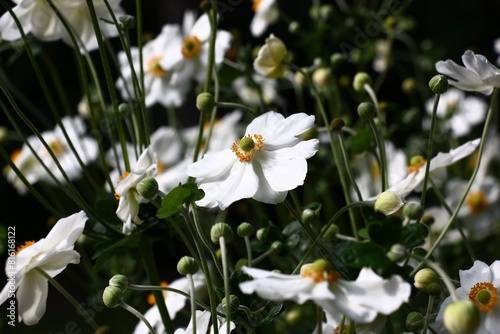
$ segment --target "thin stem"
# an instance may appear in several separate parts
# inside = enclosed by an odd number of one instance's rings
[[[196,326],[196,310],[195,287],[192,275],[187,273],[186,277],[188,281],[189,289],[190,293],[190,297],[192,321],[192,325],[193,333],[197,333]]]
[[[230,318],[231,313],[230,302],[230,290],[229,279],[227,259],[227,251],[225,238],[223,236],[219,238],[220,249],[221,251],[221,257],[223,269],[223,273],[224,287],[226,306],[226,321],[228,325],[227,328],[227,334],[230,334],[230,325],[229,327],[231,316]]]
[[[426,315],[424,321],[424,325],[422,333],[427,333],[427,332],[429,325],[430,318],[432,311],[433,306],[435,298],[435,296],[431,295],[429,295],[428,305],[427,308]]]
[[[367,119],[374,134],[377,146],[379,151],[380,161],[380,165],[382,181],[382,193],[388,188],[388,175],[387,162],[384,142],[372,117]]]
[[[353,185],[355,191],[358,197],[358,200],[361,201],[363,200],[362,195],[356,182],[352,173],[352,171],[350,167],[346,149],[345,147],[345,143],[342,131],[336,131],[339,144],[343,158],[348,176],[352,185]],[[355,226],[353,226],[353,229],[355,229]]]
[[[248,267],[252,267],[252,254],[250,238],[247,236],[244,237],[246,247],[248,263],[247,262]]]
[[[376,113],[380,121],[382,132],[383,133],[385,133],[385,118],[381,113],[379,106],[379,103],[374,90],[373,89],[369,84],[365,83],[363,86],[364,90],[367,92],[375,107]]]
[[[164,286],[150,285],[140,285],[129,283],[127,287],[131,290],[144,291],[156,291],[154,290],[163,291],[167,291],[176,293],[182,295],[187,298],[190,298],[190,295],[184,291],[169,287]],[[198,300],[195,300],[196,304],[207,310],[210,310],[210,307],[202,302]]]
[[[217,107],[222,108],[237,109],[241,109],[248,112],[254,116],[259,116],[259,114],[254,110],[242,104],[230,102],[217,102],[216,105]]]
[[[266,258],[270,255],[273,254],[274,250],[272,249],[270,249],[268,250],[256,258],[255,259],[253,262],[254,265],[258,264],[260,262]]]
[[[121,301],[119,305],[121,307],[129,312],[134,315],[146,325],[151,333],[152,334],[156,334],[156,332],[155,330],[146,318],[139,312],[134,308],[122,301]]]

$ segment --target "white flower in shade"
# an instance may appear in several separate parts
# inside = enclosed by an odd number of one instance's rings
[[[177,329],[173,334],[191,334],[204,333],[208,333],[208,328],[210,328],[210,334],[214,333],[213,325],[209,325],[212,318],[211,312],[207,311],[202,311],[196,310],[196,321],[197,329],[196,333],[193,332],[193,327],[192,319],[186,329]],[[227,333],[227,323],[224,318],[218,317],[218,333]],[[230,331],[234,330],[236,326],[233,322],[231,322]]]
[[[208,63],[209,45],[209,40],[211,32],[211,27],[208,16],[204,13],[195,23],[195,16],[193,12],[187,11],[184,16],[183,22],[182,37],[174,42],[168,44],[168,48],[164,51],[166,56],[159,61],[160,67],[167,71],[174,71],[178,72],[180,77],[186,79],[193,78],[200,83],[204,82]],[[230,48],[231,36],[229,32],[222,30],[217,30],[216,34],[215,53],[214,63],[216,68],[221,67],[226,51]]]
[[[70,36],[57,16],[48,3],[44,0],[14,0],[17,5],[12,9],[20,22],[25,34],[31,33],[37,38],[43,41],[52,41],[61,39],[69,45],[73,45]],[[89,51],[97,49],[98,45],[87,4],[85,0],[53,0],[54,5],[65,18],[85,47]],[[118,32],[115,25],[104,22],[103,20],[112,21],[112,18],[103,0],[94,0],[93,2],[102,35],[109,38],[117,36]],[[9,41],[20,39],[22,36],[12,16],[7,12],[0,19],[0,29],[2,39]],[[108,2],[112,10],[117,17],[125,14],[119,4],[121,0],[113,0]]]
[[[479,145],[480,139],[475,139],[445,153],[439,152],[435,157],[431,159],[429,172],[430,176],[437,186],[440,186],[446,178],[446,167],[472,154]],[[423,183],[425,177],[426,161],[423,157],[413,157],[408,168],[408,176],[399,182],[389,187],[389,190],[399,193],[402,197],[406,197],[413,191],[422,191]],[[429,187],[431,186],[429,182]]]
[[[277,84],[276,80],[268,79],[262,76],[256,75],[252,75],[253,84],[252,85],[248,83],[246,77],[239,77],[234,80],[232,84],[233,89],[237,93],[239,98],[246,104],[252,106],[259,106],[262,102],[266,105],[277,104],[283,103],[283,100],[277,92]]]
[[[161,60],[168,55],[168,51],[171,46],[176,46],[183,41],[182,39],[179,25],[166,24],[163,28],[161,32],[155,39],[148,42],[143,46],[144,87],[145,103],[148,107],[158,103],[166,107],[181,106],[190,87],[190,82],[188,77],[180,76],[178,72],[165,70],[160,64]],[[135,100],[133,73],[125,52],[121,51],[118,56],[123,77],[117,80],[116,85],[125,99],[130,100]],[[131,54],[132,62],[136,77],[139,78],[140,68],[139,49],[136,47],[131,47]]]
[[[36,242],[27,242],[22,246],[18,247],[16,254],[10,254],[5,267],[6,274],[9,279],[0,294],[0,304],[6,302],[15,293],[17,301],[16,308],[20,321],[27,325],[36,325],[45,313],[48,290],[48,281],[42,272],[51,277],[55,277],[65,269],[69,263],[78,264],[80,259],[79,253],[74,250],[74,244],[84,230],[87,217],[84,211],[80,212],[59,220],[45,237]]]
[[[265,40],[265,44],[261,47],[253,64],[254,70],[267,78],[275,79],[281,77],[284,73],[286,69],[286,63],[288,60],[288,53],[285,44],[278,38],[271,34],[270,37]]]
[[[82,176],[82,166],[77,158],[79,158],[82,164],[86,165],[95,160],[98,155],[98,145],[94,138],[85,135],[86,131],[85,123],[81,117],[71,117],[67,116],[62,118],[61,122],[62,126],[57,125],[54,130],[41,132],[41,135],[69,179],[74,180]],[[28,141],[33,150],[26,144],[18,151],[14,152],[11,157],[13,162],[30,184],[42,181],[52,185],[57,185],[56,180],[65,184],[66,180],[49,152],[37,136],[29,136]],[[6,171],[7,180],[12,183],[20,194],[26,194],[28,189],[13,170],[9,168]],[[63,127],[69,140],[67,140],[62,129]],[[36,152],[40,159],[39,161],[33,152]],[[49,175],[48,170],[53,174],[54,178]]]
[[[307,171],[307,164],[306,160],[314,155],[318,149],[318,140],[301,141],[297,136],[312,128],[314,124],[314,116],[309,116],[303,113],[295,114],[285,118],[280,114],[270,111],[254,119],[247,127],[243,138],[234,142],[233,147],[214,153],[206,154],[203,159],[188,166],[187,171],[188,175],[196,178],[200,188],[205,191],[205,197],[196,203],[200,206],[226,208],[235,201],[245,198],[251,198],[266,203],[275,204],[284,200],[288,191],[293,189],[303,184]]]
[[[488,106],[483,100],[473,96],[466,96],[463,91],[456,89],[449,89],[448,91],[441,95],[436,114],[439,119],[444,120],[443,124],[444,128],[451,130],[451,136],[455,138],[464,136],[469,134],[473,126],[484,122]],[[428,114],[432,114],[432,111],[434,102],[433,99],[426,102],[426,109]],[[426,120],[424,123],[424,128],[430,129],[430,120]]]
[[[500,261],[495,261],[489,266],[481,261],[475,261],[473,265],[469,270],[459,270],[460,286],[456,291],[457,297],[462,300],[471,300],[480,312],[480,323],[479,328],[473,333],[482,334],[496,334],[500,325],[500,309],[497,296],[497,290],[500,286]],[[447,297],[441,305],[436,321],[437,326],[440,329],[439,333],[449,333],[445,328],[443,321],[443,316],[445,308],[452,303],[452,297]]]
[[[125,172],[116,184],[115,191],[115,197],[119,200],[119,204],[116,213],[123,223],[123,233],[128,234],[133,230],[133,223],[138,224],[142,224],[142,220],[138,217],[139,209],[139,204],[148,202],[148,200],[144,198],[137,192],[136,187],[145,177],[155,177],[157,173],[158,165],[156,154],[150,146],[140,156],[132,171]]]
[[[385,325],[386,321],[386,317],[379,314],[373,321],[367,324],[361,324],[355,323],[355,333],[360,334],[377,334],[381,333]],[[338,334],[340,329],[340,322],[334,318],[328,313],[326,313],[326,322],[322,323],[322,333],[327,334]],[[349,330],[349,319],[345,319],[343,327],[343,332],[347,334]],[[312,334],[318,334],[318,327],[316,327]]]
[[[430,249],[450,220],[450,215],[446,209],[440,206],[435,206],[426,209],[423,216],[425,220],[432,218],[432,224],[428,225],[429,234],[426,239],[426,243],[422,246],[427,250]],[[453,244],[459,242],[462,238],[458,229],[452,228],[448,230],[440,244],[445,245]],[[439,252],[439,249],[436,249],[436,252]],[[463,231],[467,235],[467,231]]]
[[[250,31],[254,37],[258,37],[262,35],[266,30],[269,25],[277,21],[279,17],[279,12],[276,0],[253,0],[252,9],[255,13],[253,18],[250,24]]]
[[[188,298],[180,294],[173,291],[163,291],[163,295],[168,312],[171,318],[174,319],[179,311],[180,311],[184,308]],[[153,305],[144,315],[149,322],[155,329],[158,334],[165,333],[165,331],[159,310],[155,303],[152,293],[148,298],[148,302]],[[189,294],[189,285],[186,277],[182,277],[169,284],[162,282],[161,286],[167,286],[173,289],[179,290],[185,293]],[[195,289],[195,294],[198,295],[202,293],[206,286],[205,275],[198,273],[192,276],[193,278]],[[149,334],[150,332],[146,325],[141,320],[135,328],[133,334]]]
[[[489,62],[483,55],[475,55],[472,51],[468,50],[463,54],[462,59],[465,67],[461,66],[450,60],[442,61],[438,61],[435,66],[438,72],[451,78],[453,80],[449,80],[449,84],[466,91],[477,91],[487,95],[491,94],[494,87],[500,87],[500,70]]]
[[[371,323],[379,314],[388,315],[396,311],[403,303],[408,302],[412,287],[399,276],[394,275],[389,279],[384,279],[376,274],[370,268],[363,268],[355,282],[341,279],[339,274],[327,268],[326,260],[317,260],[313,263],[305,265],[301,268],[301,275],[286,275],[254,268],[242,267],[242,271],[251,276],[253,280],[244,282],[239,285],[241,291],[246,294],[256,293],[260,297],[266,300],[291,300],[301,305],[307,301],[312,301],[322,308],[339,324],[342,314],[360,324]]]
[[[387,40],[383,39],[378,39],[375,43],[375,48],[376,52],[375,57],[373,61],[373,68],[375,71],[380,73],[385,71],[387,69],[389,61],[390,61],[389,55],[391,48],[390,44]]]

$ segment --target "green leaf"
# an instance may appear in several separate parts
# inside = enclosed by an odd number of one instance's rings
[[[408,248],[412,248],[423,244],[428,234],[428,229],[424,224],[418,223],[414,223],[416,224],[411,224],[407,226],[403,229],[402,235],[400,243]]]
[[[353,243],[346,248],[342,253],[342,257],[348,267],[359,269],[366,267],[372,268],[377,274],[386,278],[391,276],[394,273],[398,273],[401,269],[387,258],[385,250],[380,246],[370,242],[363,242],[361,243]]]
[[[197,188],[197,186],[193,183],[185,183],[187,184],[180,185],[175,188],[167,194],[165,196],[162,200],[162,207],[157,211],[156,216],[161,219],[169,217],[174,214],[178,212],[182,207],[184,203],[186,203],[199,200],[203,198],[204,194],[203,190]]]
[[[402,227],[402,223],[399,219],[392,217],[388,217],[381,221],[373,221],[368,224],[368,231],[371,241],[375,243],[383,246],[387,248],[394,244],[398,243],[400,239]]]
[[[351,154],[360,154],[365,152],[370,151],[375,148],[375,138],[373,133],[370,128],[366,128],[361,130],[353,136],[351,138],[351,145],[350,150]]]
[[[94,273],[100,270],[104,264],[106,264],[111,256],[120,249],[125,248],[133,248],[139,246],[140,240],[138,234],[133,234],[123,238],[118,240],[119,241],[113,240],[113,241],[100,244],[101,248],[90,258],[93,259],[97,259],[92,270]]]

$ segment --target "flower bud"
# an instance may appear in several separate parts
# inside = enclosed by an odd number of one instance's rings
[[[254,229],[252,225],[246,222],[242,222],[237,228],[237,234],[241,237],[247,237],[251,236],[254,232]]]
[[[364,93],[365,91],[364,87],[362,87],[366,84],[371,85],[372,81],[371,77],[365,72],[359,72],[354,76],[353,83],[353,87],[356,92],[360,93]]]
[[[392,245],[389,251],[388,253],[387,251],[387,256],[391,261],[396,262],[401,260],[405,258],[406,256],[406,249],[403,245],[399,244],[396,244]]]
[[[274,241],[271,246],[271,248],[275,253],[279,255],[283,255],[284,247],[283,243],[279,241]]]
[[[429,82],[429,87],[433,93],[437,94],[441,94],[445,93],[448,89],[448,82],[447,78],[443,75],[435,75]]]
[[[159,186],[158,187],[158,182],[152,177],[146,177],[141,181],[137,184],[136,189],[139,194],[143,197],[147,199],[153,199],[157,194]]]
[[[124,103],[122,103],[118,105],[118,111],[121,116],[125,116],[129,114],[130,110],[129,105]]]
[[[278,38],[271,34],[269,38],[266,39],[265,44],[259,51],[258,55],[253,64],[254,70],[258,73],[268,78],[276,79],[282,76],[286,69],[285,63],[288,62],[288,52],[284,43]]]
[[[452,303],[448,305],[444,312],[443,319],[445,326],[451,334],[465,334],[474,333],[478,327],[480,322],[480,317],[479,312],[477,308],[473,302],[469,300],[461,300]]]
[[[418,312],[413,312],[409,313],[406,319],[406,328],[410,331],[415,332],[419,332],[423,329],[424,325],[424,318],[422,314]]]
[[[335,70],[341,67],[345,62],[346,57],[343,54],[339,53],[333,53],[330,58],[330,62],[334,70]]]
[[[412,203],[408,203],[404,206],[403,211],[404,216],[410,219],[417,220],[421,218],[423,214],[423,209],[422,207],[419,203],[415,202],[410,202]]]
[[[95,334],[112,334],[112,332],[111,327],[107,326],[102,326],[98,328],[94,333]]]
[[[341,118],[335,118],[331,121],[330,126],[333,132],[334,131],[341,131],[342,129],[345,125],[345,121]]]
[[[202,11],[206,13],[210,12],[212,9],[212,2],[209,0],[204,0],[202,1],[201,1],[199,6]]]
[[[115,286],[109,286],[107,287],[106,287],[103,293],[103,301],[105,305],[109,308],[114,308],[120,305],[120,304],[122,300],[122,290],[119,288]]]
[[[132,29],[135,28],[136,24],[136,18],[130,15],[124,15],[119,17],[119,21],[120,21],[122,27],[126,30]]]
[[[261,241],[264,239],[265,233],[265,229],[263,228],[259,228],[261,229],[257,230],[256,235],[257,239]]]
[[[240,301],[238,297],[234,295],[229,295],[229,310],[232,315],[234,313],[239,310],[238,309],[240,305]],[[221,305],[225,311],[226,309],[226,298],[223,298],[221,302]]]
[[[300,85],[303,87],[307,87],[308,86],[308,82],[307,79],[303,73],[299,71],[297,71],[294,76],[295,81]],[[307,74],[310,71],[306,68],[302,68],[302,71]]]
[[[438,283],[431,283],[429,284],[428,284],[425,290],[425,292],[431,296],[432,296],[436,297],[441,295],[442,289],[441,285]]]
[[[292,34],[296,34],[300,32],[301,25],[300,24],[298,21],[292,21],[288,26],[288,31]]]
[[[362,118],[369,119],[367,118],[371,118],[375,115],[376,109],[375,111],[375,106],[370,102],[363,102],[361,103],[360,103],[357,109],[358,115]]]
[[[336,240],[336,236],[339,232],[339,228],[337,225],[333,224],[332,224],[325,233],[323,237],[326,240],[330,242],[334,242]]]
[[[238,270],[242,270],[240,269],[244,266],[248,266],[248,259],[246,258],[242,258],[238,260],[235,265],[235,269]]]
[[[215,102],[214,98],[212,94],[208,92],[199,93],[196,99],[196,105],[197,109],[201,111],[203,113],[211,113],[213,109],[215,106]]]
[[[302,320],[302,314],[300,309],[293,309],[289,311],[288,311],[285,316],[285,319],[288,325],[292,326],[296,326],[300,325],[300,321]]]
[[[423,216],[421,221],[423,221],[421,222],[427,226],[429,226],[433,224],[435,220],[433,216],[429,215],[424,215],[426,216]]]
[[[376,212],[380,212],[387,216],[397,214],[400,209],[404,206],[404,202],[402,197],[397,193],[393,191],[385,191],[378,196],[375,202],[374,209]]]
[[[418,271],[414,278],[414,286],[418,289],[424,291],[429,284],[434,283],[438,283],[439,279],[439,277],[435,271],[429,268],[425,268]]]
[[[109,285],[112,286],[117,287],[123,292],[121,293],[125,292],[128,287],[128,280],[126,276],[119,274],[115,275],[109,280]]]
[[[198,264],[194,258],[187,256],[183,256],[179,261],[177,265],[177,271],[182,275],[189,275],[187,274],[193,275],[198,272],[199,268]]]
[[[302,220],[307,223],[310,223],[315,219],[316,215],[316,214],[313,209],[307,208],[305,209],[304,209],[301,215]]]
[[[321,5],[321,7],[319,9],[319,14],[322,19],[327,19],[331,17],[332,17],[334,10],[333,6],[328,4],[324,4],[326,5]]]
[[[333,79],[332,76],[331,71],[326,68],[322,67],[317,69],[313,72],[312,79],[316,86],[320,89],[324,89],[328,88],[331,84]]]
[[[211,229],[211,239],[214,243],[218,244],[221,237],[224,237],[226,243],[230,243],[233,238],[234,233],[233,232],[231,228],[228,224],[220,222],[221,223],[216,223]]]

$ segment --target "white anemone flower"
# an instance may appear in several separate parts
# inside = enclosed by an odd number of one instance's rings
[[[11,254],[6,263],[5,270],[8,280],[0,294],[0,305],[5,302],[15,294],[17,301],[16,307],[20,321],[27,325],[36,325],[45,313],[48,290],[48,280],[43,273],[53,278],[63,271],[69,263],[78,264],[81,256],[74,249],[74,244],[84,230],[87,217],[84,211],[80,212],[59,220],[45,237],[36,242],[27,242],[22,246],[18,247],[16,254]]]
[[[259,74],[271,79],[276,79],[282,76],[286,69],[286,63],[288,60],[288,53],[286,45],[278,38],[272,34],[265,40],[265,44],[260,49],[253,63],[253,68]]]
[[[451,136],[454,138],[462,137],[468,135],[471,131],[473,126],[484,122],[488,107],[485,101],[479,98],[472,96],[466,96],[463,91],[456,89],[449,89],[448,91],[441,95],[438,107],[436,111],[436,115],[439,119],[444,120],[443,125],[445,130],[451,130]],[[426,101],[426,109],[428,114],[431,114],[433,109],[434,99]],[[423,125],[428,129],[430,128],[430,120],[426,120]]]
[[[450,60],[442,61],[438,61],[435,66],[438,72],[451,78],[449,84],[466,91],[477,91],[486,95],[490,95],[495,87],[500,87],[500,70],[492,64],[482,55],[475,55],[472,51],[468,50],[463,54],[462,59],[465,67],[461,66]]]
[[[500,288],[500,261],[495,261],[489,266],[483,262],[476,260],[471,268],[467,270],[459,270],[460,283],[460,287],[456,289],[457,297],[462,300],[471,300],[480,312],[480,323],[478,329],[473,333],[482,334],[497,334],[500,323],[500,306],[497,296],[497,289]],[[447,297],[441,305],[436,321],[440,333],[449,333],[444,326],[443,320],[444,310],[453,302],[451,297]]]
[[[387,317],[379,314],[373,321],[367,324],[362,324],[354,323],[355,333],[360,334],[377,334],[381,333],[385,325]],[[329,313],[325,313],[326,321],[322,323],[322,334],[338,334],[340,330],[340,321],[334,319]],[[343,332],[347,334],[349,330],[349,319],[345,319],[343,327]],[[318,334],[318,325],[312,333],[313,334]]]
[[[188,298],[180,294],[173,291],[162,291],[166,306],[170,317],[174,319],[179,311],[180,311],[184,308]],[[166,332],[158,308],[155,304],[153,295],[151,294],[147,301],[154,305],[143,315],[155,329],[158,334]],[[173,281],[169,284],[162,284],[163,286],[167,286],[173,289],[179,290],[185,293],[189,294],[189,285],[186,276]],[[206,287],[206,282],[205,277],[202,273],[199,273],[192,275],[195,289],[195,294],[197,295],[201,294]],[[134,330],[133,334],[149,334],[150,332],[146,325],[141,321],[139,321]]]
[[[210,312],[205,310],[206,311],[202,311],[196,310],[196,321],[197,329],[196,333],[194,333],[193,329],[193,325],[192,318],[187,328],[185,329],[180,328],[175,331],[174,334],[189,334],[206,333],[208,332],[208,328],[210,328],[210,334],[214,333],[213,325],[210,325],[210,323],[212,316]],[[224,322],[225,318],[218,317],[218,333],[227,333],[227,322]],[[236,327],[232,321],[230,327],[230,332],[232,332]]]
[[[283,99],[279,95],[277,91],[277,84],[276,80],[270,79],[255,74],[251,77],[255,85],[249,85],[245,77],[237,77],[232,83],[232,87],[242,101],[246,104],[252,106],[260,106],[262,102],[266,105],[277,104],[283,104]]]
[[[187,11],[184,16],[183,22],[182,37],[173,43],[169,43],[164,57],[159,61],[159,65],[166,71],[174,71],[178,72],[180,77],[186,79],[193,78],[200,83],[203,83],[205,79],[209,52],[211,28],[210,22],[207,14],[201,15],[195,23],[195,15],[192,11]],[[229,48],[232,37],[229,32],[222,30],[216,30],[215,55],[214,64],[217,69],[221,66],[226,52]]]
[[[180,27],[177,25],[168,24],[163,27],[161,32],[155,39],[148,42],[144,45],[143,50],[144,85],[145,103],[148,107],[158,103],[166,107],[177,107],[183,104],[186,95],[190,87],[190,82],[188,77],[181,76],[178,72],[172,71],[168,71],[160,65],[160,61],[169,54],[168,51],[170,47],[179,45],[182,41]],[[124,51],[120,51],[118,57],[123,77],[117,80],[116,85],[125,99],[130,100],[135,100],[132,68]],[[140,65],[139,50],[137,47],[131,47],[131,54],[132,62],[137,78],[139,78]]]
[[[270,111],[254,119],[247,127],[243,138],[234,142],[232,147],[215,153],[206,154],[203,159],[188,166],[187,172],[189,176],[195,177],[199,186],[205,193],[205,197],[196,203],[200,206],[212,208],[218,206],[223,210],[235,201],[245,198],[252,198],[258,201],[270,204],[275,204],[283,201],[289,191],[303,184],[307,171],[307,159],[311,157],[317,152],[319,143],[318,139],[311,139],[307,141],[302,141],[296,137],[314,126],[314,117],[303,113],[294,114],[286,118],[278,113]]]
[[[250,24],[250,31],[254,37],[259,37],[265,32],[269,25],[277,21],[279,17],[279,11],[276,0],[253,0],[252,9],[255,13],[253,18]]]
[[[480,142],[480,138],[470,141],[456,148],[451,150],[447,153],[439,152],[435,157],[431,159],[429,172],[430,176],[437,186],[440,186],[446,178],[446,167],[451,165],[460,160],[472,154],[478,146]],[[414,157],[411,162],[411,166],[408,166],[408,175],[401,181],[389,187],[389,190],[399,193],[402,197],[406,197],[413,191],[422,191],[423,183],[425,177],[425,173],[427,161],[421,157],[416,158]],[[431,186],[429,182],[428,186]]]
[[[363,268],[355,282],[341,279],[339,274],[327,268],[326,260],[317,260],[313,263],[305,265],[301,268],[301,275],[287,275],[254,268],[242,267],[242,271],[252,277],[254,280],[244,282],[239,285],[241,291],[246,294],[256,293],[260,297],[266,300],[291,300],[299,304],[309,301],[313,302],[324,309],[339,324],[342,314],[358,323],[364,324],[373,322],[378,314],[388,315],[396,311],[403,303],[408,302],[412,287],[398,275],[394,275],[389,279],[384,279],[376,274],[370,268]]]
[[[140,225],[143,221],[138,217],[139,209],[139,204],[149,202],[137,192],[136,187],[145,177],[155,177],[157,173],[158,165],[156,154],[150,146],[140,156],[133,170],[129,172],[125,172],[117,183],[115,190],[115,197],[119,200],[119,204],[116,213],[123,223],[123,233],[130,234],[134,227],[133,223]]]

